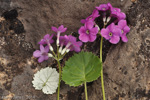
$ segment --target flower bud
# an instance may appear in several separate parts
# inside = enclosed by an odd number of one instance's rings
[[[70,50],[71,49],[66,49],[67,54]]]
[[[62,51],[62,45],[59,49],[59,53],[63,52]]]
[[[100,29],[98,25],[97,24],[94,26],[98,28],[98,31],[100,31]]]
[[[57,39],[56,44],[58,47],[59,45],[59,39]]]
[[[53,47],[50,45],[49,47],[51,51],[53,51]]]
[[[48,57],[52,57],[54,56],[50,53],[48,53]]]
[[[103,21],[105,24],[106,20],[106,17],[103,17]]]
[[[66,51],[66,48],[64,48],[61,53],[62,56]]]
[[[107,19],[107,23],[110,21],[111,17],[108,17]]]

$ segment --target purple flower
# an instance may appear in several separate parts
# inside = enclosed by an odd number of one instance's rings
[[[116,27],[114,23],[110,24],[105,30],[104,27],[101,31],[101,35],[107,40],[109,40],[109,42],[111,42],[113,44],[117,44],[118,43],[120,39],[121,29],[117,27]]]
[[[66,31],[68,29],[63,27],[65,26],[62,25],[57,28],[52,26],[51,28],[54,32],[58,33],[62,33]]]
[[[126,17],[125,13],[121,12],[122,11],[118,8],[111,7],[113,6],[109,3],[108,4],[109,8],[110,6],[111,15],[109,16],[116,17],[118,19],[117,22],[126,18]]]
[[[41,44],[41,45],[45,44],[49,44],[50,42],[50,44],[54,42],[54,40],[52,39],[54,35],[53,33],[51,36],[48,34],[46,34],[42,40],[41,38],[41,41],[37,44]]]
[[[97,7],[95,8],[101,11],[105,11],[109,9],[109,8],[108,4],[102,4]]]
[[[60,33],[62,33],[66,31],[68,29],[63,27],[65,26],[62,25],[57,28],[52,26],[51,29],[56,32],[57,32],[57,40],[56,43],[58,47],[59,45],[59,41]]]
[[[85,19],[83,19],[82,18],[81,23],[83,23],[83,24],[90,20],[94,21],[95,19],[96,18],[100,16],[99,13],[99,12],[96,8],[91,15]]]
[[[40,45],[40,50],[38,50],[34,51],[33,56],[37,58],[38,58],[38,62],[40,63],[44,61],[44,60],[48,60],[49,56],[48,58],[49,47],[47,46],[46,45],[45,49],[43,45]]]
[[[127,24],[126,20],[121,20],[118,22],[118,26],[121,30],[121,32],[120,36],[123,42],[127,42],[128,40],[126,36],[126,35],[130,30],[130,29],[127,25]]]
[[[80,34],[79,39],[83,42],[88,42],[88,41],[92,42],[96,39],[96,35],[98,32],[98,27],[92,27],[94,26],[94,22],[93,21],[89,21],[85,23],[85,26],[83,26],[78,30],[79,36]]]
[[[60,41],[59,44],[60,45],[59,52],[60,54],[62,52],[63,46],[66,46],[68,42],[68,38],[65,38],[68,36],[64,35],[66,36],[60,36],[59,41]]]
[[[60,42],[59,41],[60,46],[62,46],[66,45],[68,41],[65,37],[66,36],[60,36],[59,40]]]
[[[126,14],[122,12],[118,12],[117,15],[116,13],[118,21],[123,20],[126,18]]]
[[[111,14],[113,11],[113,13],[117,12],[121,12],[122,11],[118,8],[111,7],[113,6],[109,3],[108,4],[109,8],[110,6]]]
[[[70,49],[70,51],[80,52],[81,51],[80,46],[82,46],[82,42],[80,41],[77,42],[75,37],[71,35],[68,36],[66,35],[64,36],[67,42],[66,47],[66,49]]]

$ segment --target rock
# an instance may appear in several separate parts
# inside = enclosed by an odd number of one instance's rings
[[[1,15],[5,12],[11,9],[10,5],[11,1],[12,0],[1,0],[0,3],[1,7],[0,5],[0,15]]]

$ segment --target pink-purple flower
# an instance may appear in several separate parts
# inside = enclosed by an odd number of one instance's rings
[[[59,40],[60,34],[66,31],[68,29],[63,27],[65,26],[62,25],[57,28],[52,26],[51,28],[53,31],[57,33],[57,40],[56,43],[58,47],[59,45]]]
[[[51,37],[49,34],[46,34],[42,40],[41,38],[41,40],[38,44],[44,45],[45,44],[49,44],[50,42],[50,44],[54,42],[54,40],[52,39],[54,35],[52,33]]]
[[[101,11],[105,11],[109,9],[109,8],[108,4],[102,4],[97,7],[96,8]]]
[[[86,22],[84,26],[81,27],[78,31],[79,35],[79,39],[83,42],[89,42],[87,41],[93,42],[96,38],[96,36],[98,32],[98,27],[94,27],[94,22],[93,21],[90,21]]]
[[[51,28],[54,32],[58,33],[62,33],[66,31],[68,29],[63,27],[65,26],[62,25],[57,28],[52,26]]]
[[[72,35],[67,36],[66,34],[65,37],[68,43],[67,44],[66,47],[71,50],[70,51],[80,52],[81,50],[80,48],[82,46],[82,42],[81,41],[77,41],[76,38],[73,36]],[[69,45],[69,46],[68,45]],[[68,46],[68,47],[67,46]]]
[[[38,62],[40,63],[44,61],[44,60],[48,60],[49,56],[48,58],[49,47],[48,46],[44,47],[43,45],[40,45],[40,50],[38,50],[34,51],[33,56],[37,58],[38,58]]]
[[[69,41],[65,38],[66,34],[65,36],[60,36],[59,40],[60,42],[59,41],[60,46],[63,46],[67,44],[68,42]]]
[[[119,21],[125,19],[126,17],[125,13],[121,12],[122,11],[118,8],[111,7],[113,6],[109,3],[108,4],[109,8],[110,6],[110,12],[111,10],[110,15],[110,16],[118,18],[117,19],[117,21]]]
[[[128,41],[126,35],[126,33],[130,30],[125,21],[126,15],[124,14],[126,13],[121,12],[121,9],[113,7],[110,3],[106,3],[108,4],[102,4],[97,7],[96,8],[90,16],[85,19],[81,20],[81,24],[82,22],[84,25],[83,27],[82,25],[78,31],[79,35],[79,39],[84,42],[92,42],[96,39],[96,35],[98,32],[98,30],[102,30],[101,31],[101,35],[112,43],[115,44],[119,42],[120,38],[120,36],[123,42],[127,42]],[[119,24],[118,25],[118,26],[115,25]],[[123,19],[124,21],[122,21]],[[97,25],[98,27],[96,27]],[[97,28],[99,27],[99,29]],[[105,26],[105,30],[104,28]],[[119,35],[120,33],[121,35]],[[122,34],[121,33],[122,31]]]
[[[110,6],[111,13],[121,12],[122,11],[118,8],[111,7],[113,6],[109,3],[108,4],[109,8]]]
[[[85,19],[83,19],[82,18],[81,23],[85,24],[86,22],[90,20],[94,21],[95,19],[96,18],[100,16],[99,13],[99,12],[96,8],[91,15]]]
[[[111,42],[113,44],[117,44],[118,43],[120,39],[121,29],[117,27],[114,23],[110,24],[106,29],[104,27],[101,31],[101,35],[107,40],[109,40],[109,42]]]
[[[71,51],[80,52],[81,51],[80,47],[82,46],[82,42],[81,41],[77,41],[76,39],[77,38],[71,35],[67,35],[69,36],[65,35],[65,36],[61,36],[60,39],[60,44],[61,46],[65,46],[65,49],[69,49]]]
[[[123,42],[127,42],[128,40],[126,36],[126,35],[130,30],[130,29],[127,25],[127,24],[126,20],[121,20],[118,22],[118,26],[121,30],[121,32],[120,36]]]

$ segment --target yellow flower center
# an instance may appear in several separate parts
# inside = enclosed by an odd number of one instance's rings
[[[101,8],[104,10],[105,10],[105,8]]]
[[[89,30],[87,30],[86,33],[89,34]]]
[[[122,34],[124,33],[123,29],[122,32],[121,30]]]
[[[92,19],[92,17],[88,18],[91,19]]]
[[[112,36],[112,33],[109,33],[109,36]]]

